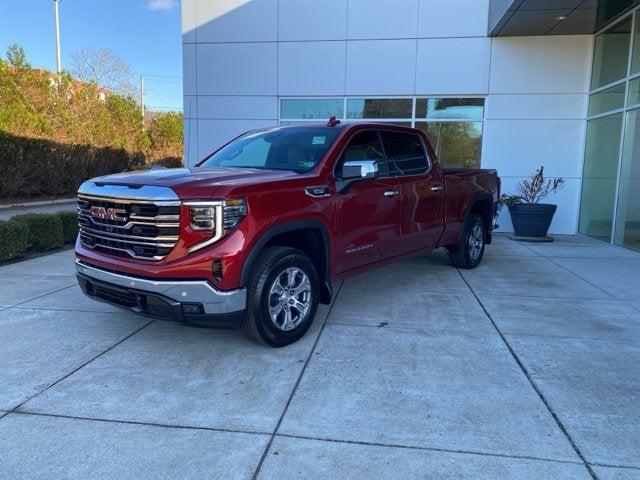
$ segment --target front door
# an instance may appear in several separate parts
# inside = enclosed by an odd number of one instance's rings
[[[353,182],[345,192],[337,193],[334,207],[339,231],[336,256],[337,260],[336,270],[337,274],[368,265],[392,256],[393,248],[400,235],[401,198],[398,180],[389,177],[380,137],[377,130],[365,130],[355,134],[345,149],[336,168],[336,177],[340,178],[342,165],[347,161],[372,160],[378,163],[379,173],[377,178]]]
[[[439,166],[429,160],[421,137],[410,132],[390,131],[381,132],[391,173],[398,179],[402,200],[402,210],[400,222],[401,239],[396,246],[398,253],[405,253],[422,249],[433,248],[443,232],[444,204],[444,181]]]

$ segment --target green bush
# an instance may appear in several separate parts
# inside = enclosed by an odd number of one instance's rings
[[[0,221],[0,261],[7,261],[23,255],[26,251],[28,247],[28,231],[27,227],[24,223],[13,220],[9,220],[7,221]]]
[[[61,211],[56,214],[60,219],[62,223],[64,244],[74,244],[76,240],[79,230],[77,213],[73,211]]]
[[[40,251],[61,247],[64,243],[63,224],[59,216],[52,214],[41,214],[31,213],[14,217],[13,220],[26,226],[28,232],[27,241],[29,250]]]

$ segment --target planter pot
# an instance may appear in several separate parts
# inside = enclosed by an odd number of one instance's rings
[[[509,211],[514,229],[515,236],[520,237],[545,237],[557,208],[557,205],[549,204],[530,204],[520,203],[509,207]]]

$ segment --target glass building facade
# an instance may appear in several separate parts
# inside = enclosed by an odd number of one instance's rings
[[[625,247],[640,250],[640,10],[636,9],[598,33],[595,38],[589,105],[579,224],[579,232]]]

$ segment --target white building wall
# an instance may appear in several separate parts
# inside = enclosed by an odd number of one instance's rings
[[[189,164],[245,130],[277,124],[279,97],[362,96],[486,96],[482,167],[499,169],[505,193],[543,164],[548,175],[567,178],[567,187],[549,200],[560,205],[550,232],[555,233],[576,233],[592,40],[591,36],[487,38],[489,0],[273,0],[182,0],[186,152]],[[499,219],[503,229],[511,229],[508,214]]]

